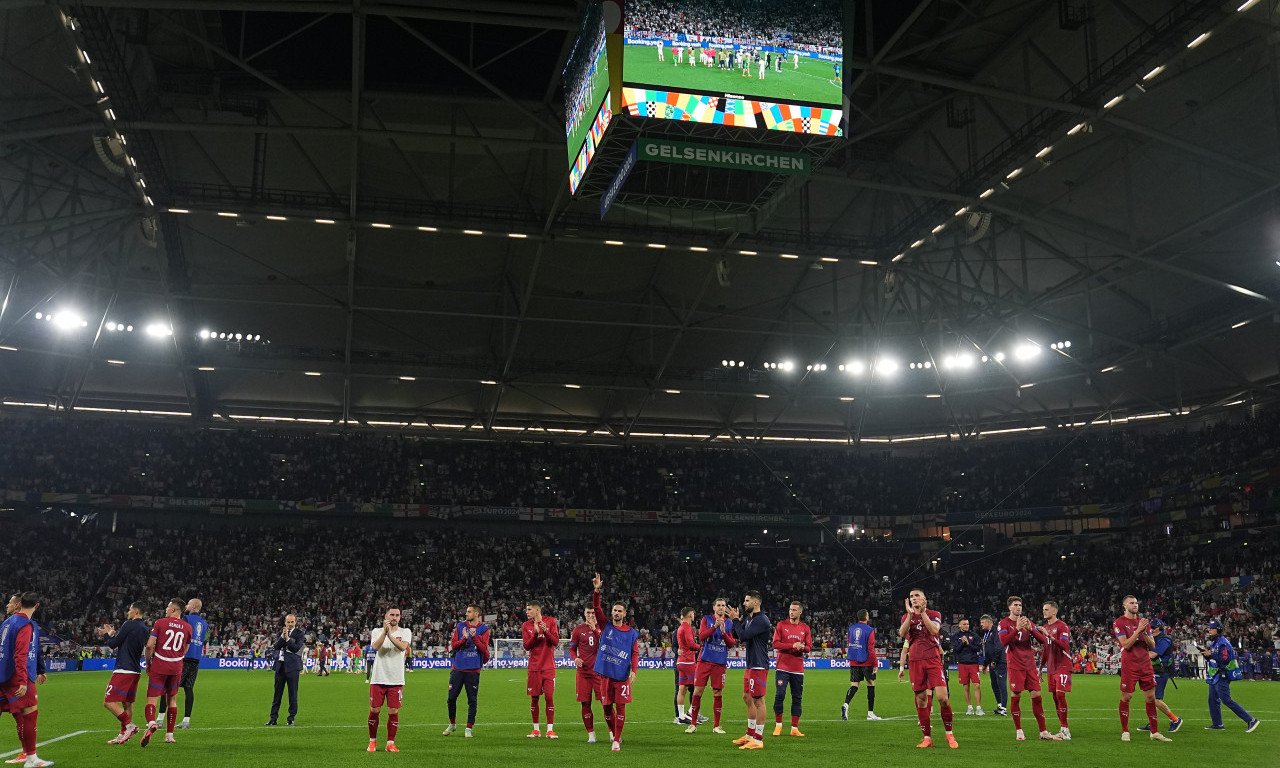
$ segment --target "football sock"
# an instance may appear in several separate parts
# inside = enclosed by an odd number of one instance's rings
[[[530,706],[532,723],[535,730],[539,729],[539,719],[540,715],[539,702],[539,697],[533,696],[530,701]]]
[[[692,698],[692,702],[690,712],[690,716],[692,719],[694,724],[696,725],[698,720],[701,701],[701,695],[694,695]]]
[[[581,706],[581,715],[585,728],[589,732],[594,732],[594,716],[591,703],[589,702],[583,702]]]
[[[1167,716],[1170,720],[1171,723],[1179,719],[1175,713],[1170,709],[1168,712]]]
[[[780,713],[775,713],[775,724],[781,725],[783,718],[782,713],[778,712]]]
[[[166,732],[170,734],[173,733],[177,718],[177,713],[176,700],[171,707],[167,710],[166,725]]]
[[[23,750],[28,755],[35,755],[37,748],[37,724],[38,710],[34,710],[24,715],[19,713],[17,716],[23,718],[22,738]]]
[[[121,725],[121,733],[124,732],[131,720],[130,716],[127,712],[123,711],[118,715],[116,716]]]
[[[24,717],[19,713],[14,716],[16,733],[18,738],[18,742],[20,746],[25,744],[24,735]]]
[[[615,705],[613,736],[614,741],[621,741],[622,733],[625,723],[625,712],[626,704],[619,703]]]
[[[398,730],[399,719],[398,712],[394,713],[389,713],[387,721],[387,739],[389,742],[394,741]]]
[[[931,723],[930,708],[926,707],[916,707],[919,726],[923,735],[927,737],[931,736]]]
[[[1020,699],[1018,695],[1011,698],[1009,706],[1011,716],[1016,730],[1022,730],[1021,720]]]
[[[748,718],[747,722],[746,735],[753,737],[756,729],[756,722],[754,719]]]
[[[1043,701],[1041,697],[1032,697],[1032,705],[1033,713],[1037,723],[1040,732],[1046,731],[1047,729],[1044,713]]]
[[[613,707],[613,705],[603,705],[603,712],[611,737],[614,732],[615,724],[615,717]]]
[[[685,705],[681,704],[677,704],[677,716],[682,720],[685,716]]]
[[[184,699],[184,720],[189,720],[191,716],[195,696],[194,693],[194,686],[191,687],[183,688],[185,694]]]
[[[949,733],[952,731],[953,719],[953,713],[949,701],[940,704],[940,715],[945,731]]]
[[[1129,723],[1130,705],[1128,701],[1122,701],[1119,704],[1119,713],[1122,729],[1126,733],[1129,729]]]
[[[1065,692],[1055,692],[1054,698],[1058,719],[1062,728],[1068,728],[1068,707]]]
[[[868,712],[874,712],[875,696],[875,687],[869,684],[867,693],[868,707]],[[857,690],[855,687],[855,694]]]
[[[722,694],[716,692],[713,698],[713,727],[720,727],[723,704],[723,699]]]
[[[555,708],[552,691],[544,690],[545,700],[545,709],[547,728],[548,731],[553,730],[553,725],[555,717]]]
[[[1147,702],[1145,707],[1151,733],[1158,733],[1158,722],[1157,709],[1153,700],[1152,702]]]
[[[791,718],[791,728],[798,728],[799,722],[801,717],[797,715],[793,715]]]
[[[855,686],[850,686],[847,691],[844,702],[846,705],[850,703],[853,698],[855,697],[858,692],[859,688]],[[870,691],[869,694],[870,697]]]
[[[368,724],[369,738],[372,740],[376,738],[379,724],[380,711],[371,709],[369,713]]]
[[[148,724],[156,722],[157,716],[157,706],[152,704],[146,704],[144,710],[145,717]]]

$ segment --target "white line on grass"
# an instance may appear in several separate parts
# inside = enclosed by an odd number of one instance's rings
[[[37,743],[37,748],[42,747],[65,739],[92,732],[85,730],[77,731],[58,736],[48,740]],[[0,753],[0,758],[7,758],[22,751],[21,749]]]

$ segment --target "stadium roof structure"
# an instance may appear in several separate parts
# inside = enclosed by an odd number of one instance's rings
[[[40,0],[0,0],[0,394],[9,405],[183,413],[205,420],[300,419],[307,423],[413,426],[450,435],[818,439],[835,443],[1080,426],[1098,419],[1168,416],[1275,400],[1280,360],[1280,65],[1276,0],[876,0],[856,3],[846,53],[848,140],[824,149],[823,165],[808,177],[753,179],[758,195],[726,207],[717,188],[686,168],[666,197],[627,193],[602,221],[596,197],[569,195],[559,79],[584,9],[577,1],[102,0],[60,6]],[[649,121],[626,130],[673,131]]]

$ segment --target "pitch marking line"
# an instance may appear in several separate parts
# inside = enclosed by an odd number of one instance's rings
[[[91,732],[87,730],[78,730],[37,743],[37,748],[45,746],[59,741]],[[8,752],[0,753],[0,758],[7,758],[17,754],[23,750],[13,750]]]

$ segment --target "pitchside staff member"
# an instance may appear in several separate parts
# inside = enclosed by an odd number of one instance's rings
[[[298,685],[303,663],[301,653],[305,640],[303,631],[296,626],[296,618],[291,613],[285,617],[284,626],[272,645],[272,653],[276,659],[273,664],[274,678],[274,694],[269,719],[264,725],[271,726],[277,725],[277,719],[284,689],[287,684],[289,693],[289,706],[287,724],[293,726],[298,708]]]
[[[468,713],[464,734],[466,738],[473,738],[473,727],[476,720],[481,667],[490,659],[490,632],[488,626],[481,621],[480,609],[475,604],[466,607],[465,621],[457,623],[451,640],[452,666],[450,674],[447,706],[450,723],[443,733],[446,737],[456,731],[456,716],[457,700],[462,690],[466,691],[468,702]]]
[[[874,713],[876,671],[878,666],[875,631],[868,623],[869,613],[865,608],[857,613],[857,622],[849,627],[846,650],[850,673],[850,682],[841,711],[841,720],[847,720],[849,704],[857,693],[861,682],[866,680],[868,689],[867,693],[868,709],[867,720],[872,721],[882,720]]]
[[[982,664],[988,674],[990,683],[996,702],[994,714],[1007,717],[1007,663],[1005,651],[998,634],[993,617],[989,614],[984,614],[979,621],[983,633],[982,642],[983,653]]]
[[[186,607],[187,615],[183,617],[192,628],[192,635],[188,649],[183,662],[183,670],[180,685],[184,693],[184,719],[174,727],[182,730],[190,728],[190,719],[194,702],[194,688],[207,635],[208,625],[207,621],[199,615],[202,608],[202,601],[198,598],[191,598]]]

